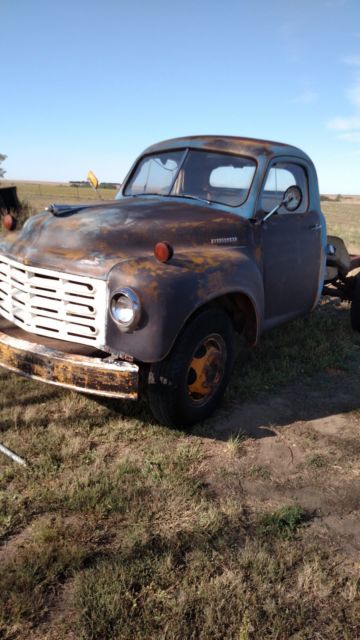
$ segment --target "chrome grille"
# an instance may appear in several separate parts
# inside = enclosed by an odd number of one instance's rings
[[[36,334],[84,344],[91,344],[101,349],[105,343],[106,299],[106,283],[101,280],[72,275],[65,273],[24,265],[4,256],[0,256],[0,314],[18,326],[28,331]]]

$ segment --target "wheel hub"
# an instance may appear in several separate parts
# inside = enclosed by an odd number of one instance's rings
[[[207,337],[200,343],[195,351],[189,366],[188,375],[188,392],[193,401],[198,402],[202,402],[209,399],[215,392],[221,382],[225,371],[226,355],[226,346],[222,336],[213,334]]]

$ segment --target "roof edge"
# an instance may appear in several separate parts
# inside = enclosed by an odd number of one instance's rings
[[[280,142],[253,138],[232,136],[210,135],[195,135],[168,139],[152,145],[145,149],[143,155],[157,151],[162,151],[172,148],[183,148],[188,147],[197,149],[210,150],[228,153],[243,153],[247,155],[255,156],[264,155],[268,156],[283,155],[292,155],[311,161],[310,157],[306,153],[296,146]]]

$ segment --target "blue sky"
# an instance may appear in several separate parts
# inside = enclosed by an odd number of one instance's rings
[[[225,134],[273,139],[301,146],[313,159],[318,170],[321,191],[331,193],[360,193],[360,0],[183,0],[179,3],[168,0],[104,0],[100,2],[80,0],[0,0],[1,66],[0,99],[0,152],[9,156],[4,164],[9,179],[56,180],[85,179],[89,167],[103,181],[121,181],[134,158],[149,144],[171,137],[192,134]]]

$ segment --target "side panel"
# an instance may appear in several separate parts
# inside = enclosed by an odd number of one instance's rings
[[[142,317],[138,329],[131,333],[123,333],[110,315],[108,319],[107,336],[107,346],[112,352],[129,355],[143,362],[155,362],[164,358],[170,350],[177,336],[188,319],[197,309],[213,299],[228,293],[241,292],[249,298],[255,309],[258,320],[258,330],[261,331],[264,302],[262,276],[255,261],[247,254],[245,249],[222,247],[211,249],[207,253],[185,252],[178,254],[168,264],[162,264],[154,258],[142,258],[121,263],[110,272],[109,285],[109,295],[115,290],[125,286],[132,287],[139,295],[142,306]]]
[[[309,159],[293,156],[278,155],[269,163],[268,170],[264,177],[263,188],[272,167],[281,162],[286,175],[286,165],[296,165],[303,170],[306,183],[302,186],[304,190],[304,200],[307,204],[303,211],[277,213],[267,220],[260,228],[263,263],[265,298],[265,313],[264,328],[267,329],[308,312],[317,304],[321,293],[324,275],[324,262],[326,237],[326,227],[324,218],[321,212],[318,185],[315,167]],[[262,189],[259,194],[258,213],[262,218],[265,213],[261,211]],[[294,184],[296,179],[296,174],[294,174]],[[279,178],[281,185],[281,174]]]
[[[265,291],[265,321],[267,326],[278,323],[307,312],[312,309],[317,299],[319,286],[319,275],[322,270],[322,250],[320,216],[318,212],[312,211],[304,214],[291,214],[275,215],[266,222],[263,226],[264,283]]]

